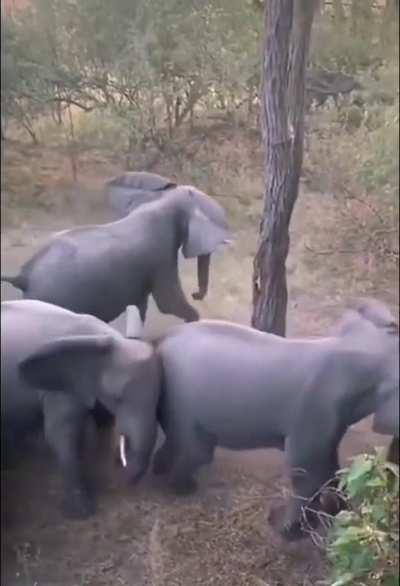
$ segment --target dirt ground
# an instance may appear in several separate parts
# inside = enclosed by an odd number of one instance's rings
[[[1,585],[9,586],[314,586],[327,578],[327,565],[322,552],[310,539],[294,544],[284,544],[267,522],[270,509],[283,502],[287,489],[283,454],[273,450],[234,453],[220,449],[212,466],[201,473],[199,492],[191,497],[174,497],[150,474],[135,488],[126,488],[113,464],[107,437],[99,440],[99,457],[94,467],[99,476],[98,514],[88,522],[65,522],[59,511],[60,481],[55,464],[45,446],[40,445],[36,454],[17,470],[2,473],[2,512]],[[304,188],[293,218],[291,254],[288,263],[290,294],[288,331],[292,335],[324,335],[340,313],[346,294],[374,294],[396,307],[398,300],[393,274],[379,273],[379,267],[371,267],[370,260],[359,255],[325,255],[321,250],[336,245],[336,223],[340,221],[336,205],[329,197],[309,192]],[[80,189],[81,200],[76,199],[76,190],[71,196],[72,204],[62,212],[44,207],[38,211],[24,211],[24,222],[9,222],[2,230],[2,272],[14,273],[50,233],[76,224],[103,220],[107,218],[99,192],[103,173],[95,172],[96,180],[88,173]],[[250,313],[252,260],[256,244],[256,226],[251,219],[235,226],[235,244],[214,256],[209,297],[198,306],[203,317],[224,318],[248,324]],[[368,420],[349,429],[341,448],[342,464],[351,456],[388,443],[387,438],[373,434]],[[161,316],[153,306],[149,314],[145,335],[152,337],[177,321],[170,316]],[[181,261],[184,287],[189,295],[195,285],[193,263]],[[17,292],[10,286],[2,285],[2,300],[17,298]],[[123,329],[125,321],[121,317],[114,325]],[[78,202],[87,199],[83,209]]]

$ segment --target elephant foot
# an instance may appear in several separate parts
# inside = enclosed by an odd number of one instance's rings
[[[186,496],[195,493],[198,487],[197,483],[191,476],[186,478],[175,479],[171,482],[171,486],[174,493],[180,496]]]
[[[63,513],[66,518],[72,520],[83,520],[87,519],[95,514],[96,510],[94,499],[87,494],[87,493],[80,490],[76,490],[66,496],[63,503]]]

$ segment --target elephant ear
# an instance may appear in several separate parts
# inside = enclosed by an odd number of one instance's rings
[[[189,207],[189,211],[186,236],[182,246],[182,251],[185,258],[191,258],[211,254],[221,244],[226,243],[229,238],[228,227],[225,211],[218,203],[209,196],[202,192],[190,186],[181,189],[187,189],[190,200]]]
[[[96,400],[95,389],[96,385],[95,381],[101,370],[101,362],[110,351],[113,343],[112,335],[83,335],[81,336],[59,338],[45,344],[36,352],[29,356],[20,363],[19,368],[20,376],[31,386],[39,390],[74,392],[88,408],[93,407]]]
[[[399,438],[399,387],[397,383],[397,387],[384,387],[378,391],[378,402],[381,397],[383,401],[375,412],[373,419],[373,423],[372,427],[374,432],[386,435],[392,435]]]
[[[163,192],[176,187],[176,183],[167,178],[157,174],[145,172],[127,172],[113,178],[106,183],[107,196],[112,209],[121,216],[126,215],[141,205],[159,199]]]

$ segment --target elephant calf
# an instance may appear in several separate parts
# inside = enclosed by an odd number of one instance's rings
[[[269,447],[285,450],[290,470],[294,495],[291,499],[283,532],[287,538],[296,538],[301,535],[301,523],[305,503],[317,507],[320,499],[316,497],[323,485],[333,479],[338,468],[338,446],[348,427],[374,412],[381,425],[398,435],[399,383],[398,330],[378,326],[367,316],[356,311],[343,329],[334,336],[318,339],[287,339],[231,323],[206,320],[177,327],[158,342],[157,350],[163,365],[163,391],[160,401],[160,422],[166,434],[166,441],[155,456],[154,473],[169,474],[171,483],[178,491],[185,492],[195,488],[193,476],[198,467],[211,461],[216,445],[236,450]]]
[[[115,424],[120,437],[121,458],[131,481],[137,481],[146,471],[155,444],[157,424],[157,406],[160,388],[160,365],[151,345],[139,340],[128,340],[108,325],[93,316],[77,314],[59,307],[35,300],[22,300],[1,303],[1,412],[2,448],[6,455],[30,432],[38,430],[43,424],[46,437],[57,458],[64,477],[65,493],[64,512],[70,518],[85,518],[94,512],[94,501],[83,478],[81,462],[81,446],[87,417],[99,404],[115,416]]]

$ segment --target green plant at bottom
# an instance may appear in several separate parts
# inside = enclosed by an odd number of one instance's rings
[[[349,504],[348,510],[342,511],[335,520],[330,533],[327,552],[333,568],[331,586],[399,586],[399,467],[386,461],[385,454],[379,450],[376,455],[361,455],[355,458],[349,468],[342,471],[339,489],[345,493]]]

